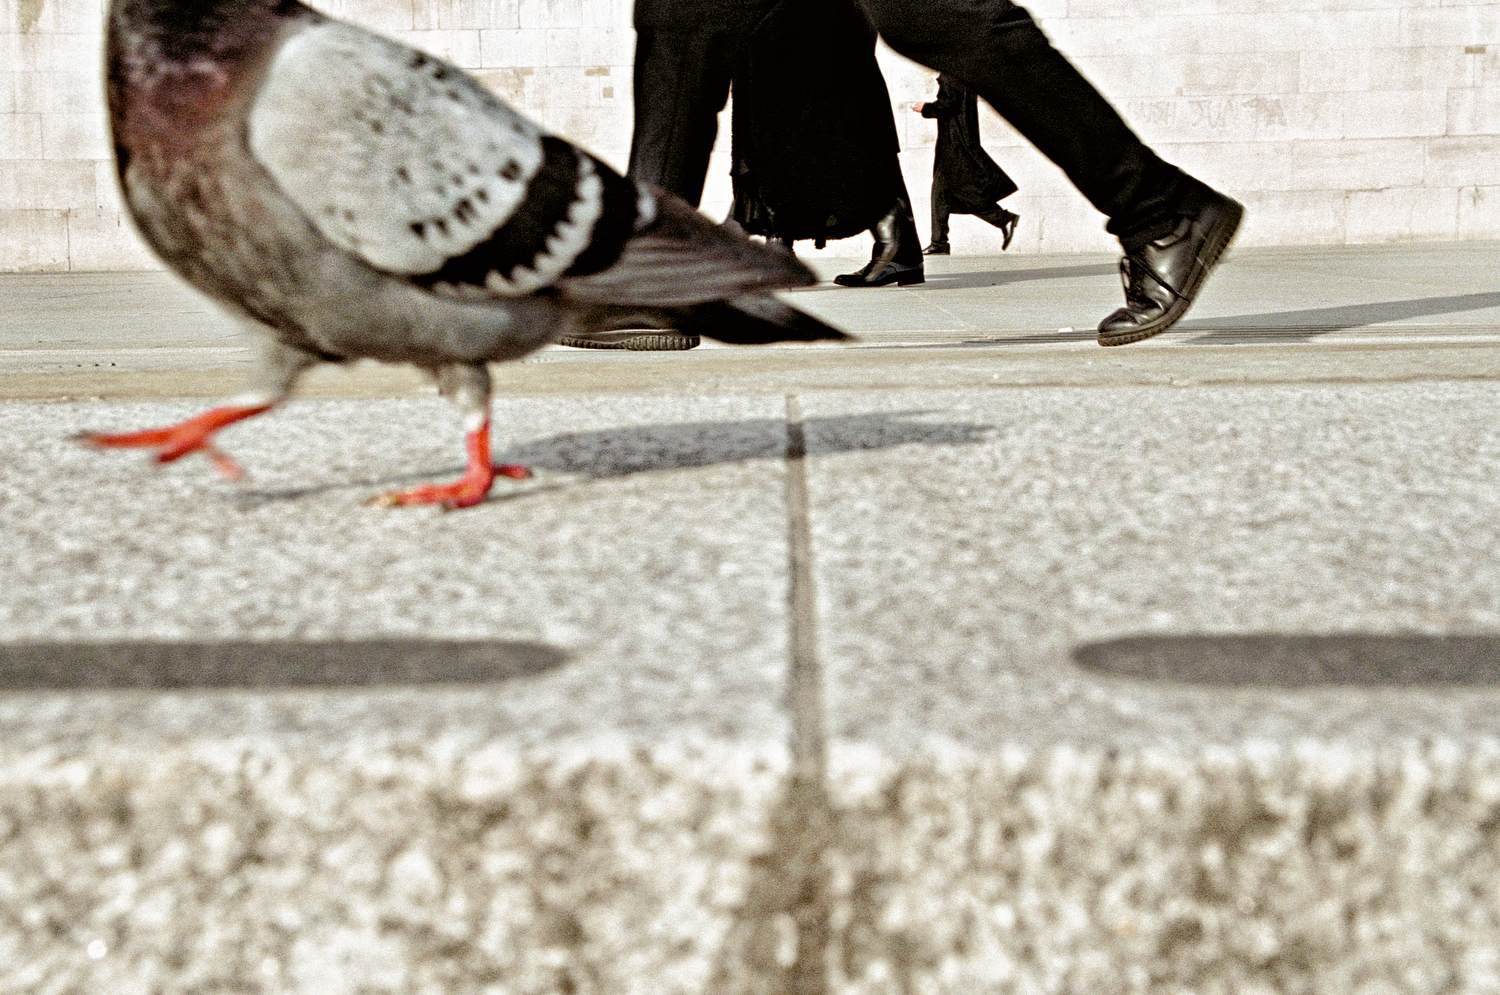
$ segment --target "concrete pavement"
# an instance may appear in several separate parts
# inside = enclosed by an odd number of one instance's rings
[[[320,371],[300,402],[223,434],[251,478],[227,485],[200,460],[154,469],[137,454],[85,452],[67,440],[76,430],[151,425],[234,389],[245,363],[231,326],[159,274],[0,276],[0,684],[0,991],[283,992],[1480,992],[1500,988],[1500,488],[1500,243],[1237,251],[1180,329],[1140,345],[1101,350],[1090,329],[1120,296],[1107,256],[938,259],[923,288],[799,291],[794,302],[862,335],[860,345],[615,354],[555,348],[497,370],[496,450],[537,471],[466,513],[365,508],[379,490],[459,471],[458,418],[415,377],[377,367]]]

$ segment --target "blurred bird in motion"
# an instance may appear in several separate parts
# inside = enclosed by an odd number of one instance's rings
[[[212,442],[219,428],[274,408],[313,364],[366,358],[412,364],[430,373],[464,414],[468,453],[463,478],[384,495],[378,503],[470,506],[484,499],[496,476],[525,477],[525,468],[490,464],[488,362],[516,359],[563,337],[631,327],[659,328],[741,344],[848,338],[845,334],[775,298],[772,290],[813,284],[814,274],[788,254],[729,232],[662,190],[624,178],[587,152],[534,126],[458,67],[320,13],[294,0],[112,0],[107,27],[108,102],[118,173],[126,204],[145,240],[170,267],[245,322],[259,347],[256,373],[248,392],[179,424],[140,432],[84,436],[96,447],[152,447],[162,463],[202,450],[231,478],[240,468]]]

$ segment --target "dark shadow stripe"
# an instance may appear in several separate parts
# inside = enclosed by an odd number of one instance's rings
[[[1279,634],[1138,636],[1081,645],[1071,655],[1078,667],[1100,674],[1193,685],[1304,688],[1331,686],[1376,687],[1500,687],[1500,635],[1431,636],[1416,634],[1391,635],[1344,633],[1320,635],[1285,635]]]
[[[0,644],[0,691],[102,689],[166,689],[359,687],[490,683],[544,672],[562,665],[568,656],[557,648],[538,643],[493,640],[463,641],[382,639],[347,641],[126,641],[106,643],[46,643]]]
[[[985,271],[957,272],[948,273],[927,271],[924,291],[966,289],[1001,286],[1022,282],[1104,276],[1112,276],[1118,278],[1119,266],[1118,262],[1008,269],[1007,268]]]
[[[1500,307],[1500,290],[1475,293],[1232,316],[1189,319],[1176,326],[1179,332],[1203,332],[1188,342],[1195,344],[1209,344],[1232,340],[1248,333],[1277,336],[1286,341],[1304,340],[1317,335],[1391,322]],[[1402,331],[1401,326],[1391,326],[1390,331]]]
[[[618,427],[592,431],[565,432],[495,452],[495,460],[561,473],[586,475],[592,479],[604,479],[656,471],[722,465],[751,460],[780,459],[785,450],[787,429],[782,419],[759,419]],[[805,419],[801,424],[811,436],[809,455],[887,449],[904,445],[963,446],[978,444],[992,438],[1000,426],[979,423],[927,420],[939,412],[915,409]],[[243,506],[290,500],[350,488],[389,488],[423,480],[463,473],[463,466],[435,464],[395,476],[355,477],[315,485],[271,490],[248,489],[236,492],[233,499]],[[529,486],[506,493],[539,494],[544,488]],[[489,500],[501,499],[497,491]]]

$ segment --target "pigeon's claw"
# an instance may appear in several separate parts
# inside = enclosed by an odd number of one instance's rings
[[[527,467],[511,464],[493,465],[490,461],[489,424],[487,420],[481,427],[467,435],[468,464],[465,474],[458,480],[448,484],[426,484],[406,490],[380,495],[369,502],[370,506],[389,507],[437,504],[448,510],[474,506],[483,501],[497,476],[503,476],[513,479],[524,479],[532,475]]]
[[[369,502],[372,506],[385,507],[437,504],[448,510],[472,506],[481,502],[487,494],[493,482],[494,474],[466,473],[464,477],[450,484],[429,484],[402,491],[383,494]]]
[[[158,449],[155,458],[158,463],[169,463],[194,452],[203,451],[227,480],[239,480],[244,474],[239,464],[211,443],[212,435],[225,426],[267,411],[272,405],[257,405],[228,405],[217,407],[174,425],[128,433],[87,433],[79,437],[84,443],[99,448],[116,448],[139,447]]]

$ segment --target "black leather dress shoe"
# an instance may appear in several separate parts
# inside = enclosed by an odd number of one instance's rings
[[[1167,330],[1184,316],[1202,285],[1239,228],[1244,207],[1227,196],[1208,190],[1203,196],[1204,205],[1196,216],[1182,218],[1174,231],[1126,254],[1120,263],[1127,305],[1111,314],[1098,327],[1098,343],[1103,346],[1121,345],[1146,339]]]
[[[1019,215],[997,205],[993,210],[977,214],[976,216],[999,229],[1003,235],[1002,251],[1007,250],[1012,243],[1019,220]]]
[[[933,242],[923,249],[923,256],[940,255],[949,255],[951,251],[950,244],[945,242],[941,243],[937,242]]]
[[[836,284],[847,287],[873,287],[884,286],[895,283],[901,286],[925,283],[924,267],[920,264],[910,265],[889,262],[883,263],[878,259],[873,260],[858,272],[839,275],[833,279]]]
[[[1008,250],[1013,240],[1019,220],[1019,215],[1001,208],[1004,217],[998,226],[1001,230],[1003,238],[1002,245],[1002,251]]]

